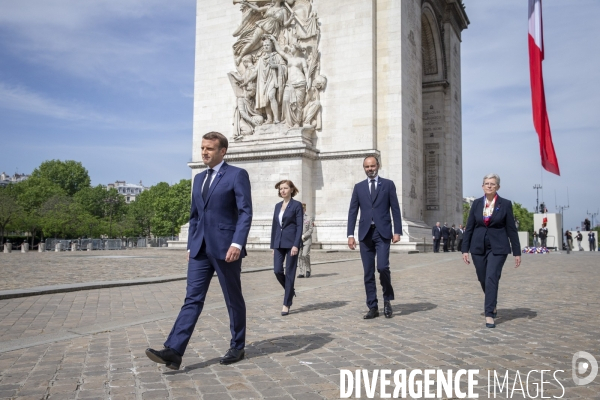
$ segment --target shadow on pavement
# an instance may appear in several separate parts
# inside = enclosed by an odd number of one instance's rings
[[[253,342],[246,346],[245,351],[245,355],[246,359],[259,357],[277,353],[290,353],[286,356],[295,356],[313,351],[327,344],[333,340],[330,334],[324,333],[322,334],[296,335],[290,335]],[[212,359],[186,366],[184,370],[178,371],[166,372],[165,375],[175,375],[210,366],[219,363],[220,358],[212,358]]]
[[[396,305],[392,304],[392,307],[395,313],[395,316],[404,316],[409,315],[413,313],[420,312],[429,311],[438,308],[436,304],[424,302],[425,303],[420,303],[398,304]]]
[[[519,318],[532,319],[537,317],[537,312],[528,308],[516,308],[512,309],[498,309],[498,315],[495,321],[496,325]]]
[[[307,305],[294,310],[292,305],[291,314],[295,314],[303,312],[321,310],[328,310],[342,307],[348,304],[348,301],[332,301],[330,302],[326,302]]]
[[[310,278],[316,278],[332,276],[339,275],[339,273],[321,273],[319,274],[311,274]]]

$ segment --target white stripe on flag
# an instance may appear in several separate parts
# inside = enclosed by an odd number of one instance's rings
[[[529,35],[531,35],[540,51],[544,50],[543,49],[542,29],[541,12],[541,0],[529,0]]]

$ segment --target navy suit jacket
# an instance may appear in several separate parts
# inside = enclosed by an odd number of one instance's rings
[[[402,227],[401,214],[395,185],[393,181],[379,177],[377,187],[375,200],[372,201],[369,187],[369,183],[367,179],[360,182],[355,185],[351,199],[348,217],[347,236],[353,236],[359,209],[360,215],[358,234],[359,241],[362,241],[370,229],[371,221],[374,221],[378,231],[381,236],[386,239],[391,239],[394,234],[402,235]],[[392,216],[394,229],[392,232]]]
[[[434,226],[432,229],[432,235],[436,240],[440,240],[441,238],[441,227]]]
[[[488,226],[487,227],[483,221],[484,198],[478,198],[473,202],[465,229],[462,245],[461,253],[485,254],[485,245],[484,240],[486,233],[490,242],[493,254],[499,255],[511,253],[511,246],[513,256],[519,256],[521,251],[517,228],[515,223],[511,201],[498,196],[492,216]]]
[[[290,248],[295,247],[300,248],[302,245],[302,234],[304,217],[304,213],[301,202],[297,201],[292,198],[283,213],[281,226],[279,220],[279,214],[281,210],[283,202],[277,203],[274,210],[270,247],[271,249],[280,248]]]
[[[448,239],[449,237],[450,230],[449,229],[447,226],[443,226],[441,229],[442,236],[444,240]]]
[[[247,171],[224,163],[210,185],[205,203],[202,196],[202,186],[207,174],[206,170],[196,176],[193,183],[192,194],[192,201],[189,225],[188,248],[191,257],[196,257],[201,247],[203,240],[206,244],[206,252],[217,259],[224,260],[232,242],[242,246],[240,257],[247,255],[245,247],[252,220],[252,206],[250,181]]]

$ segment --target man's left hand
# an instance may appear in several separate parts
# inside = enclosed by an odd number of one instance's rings
[[[398,234],[394,234],[392,241],[392,243],[396,243],[400,241],[400,236],[402,235]]]
[[[230,246],[225,259],[226,262],[232,262],[238,260],[240,256],[241,250],[233,246]]]

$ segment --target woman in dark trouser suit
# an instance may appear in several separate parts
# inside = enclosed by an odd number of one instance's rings
[[[495,323],[498,289],[499,282],[503,266],[509,253],[515,255],[515,268],[518,268],[521,262],[521,252],[517,229],[515,223],[511,201],[504,199],[497,195],[500,185],[500,177],[496,174],[487,174],[483,180],[484,197],[475,200],[472,205],[464,234],[462,246],[463,259],[466,264],[470,264],[468,252],[471,252],[476,270],[477,276],[485,295],[484,311],[486,319],[486,327],[495,328]]]
[[[292,304],[292,299],[295,295],[294,285],[298,258],[299,249],[302,244],[303,214],[302,203],[292,199],[299,191],[290,180],[282,180],[274,186],[278,191],[279,197],[284,198],[282,202],[276,204],[273,218],[270,248],[273,249],[274,261],[274,272],[279,282],[285,290],[283,305],[281,314],[285,316],[289,314],[289,310]],[[283,266],[285,260],[285,274]]]

